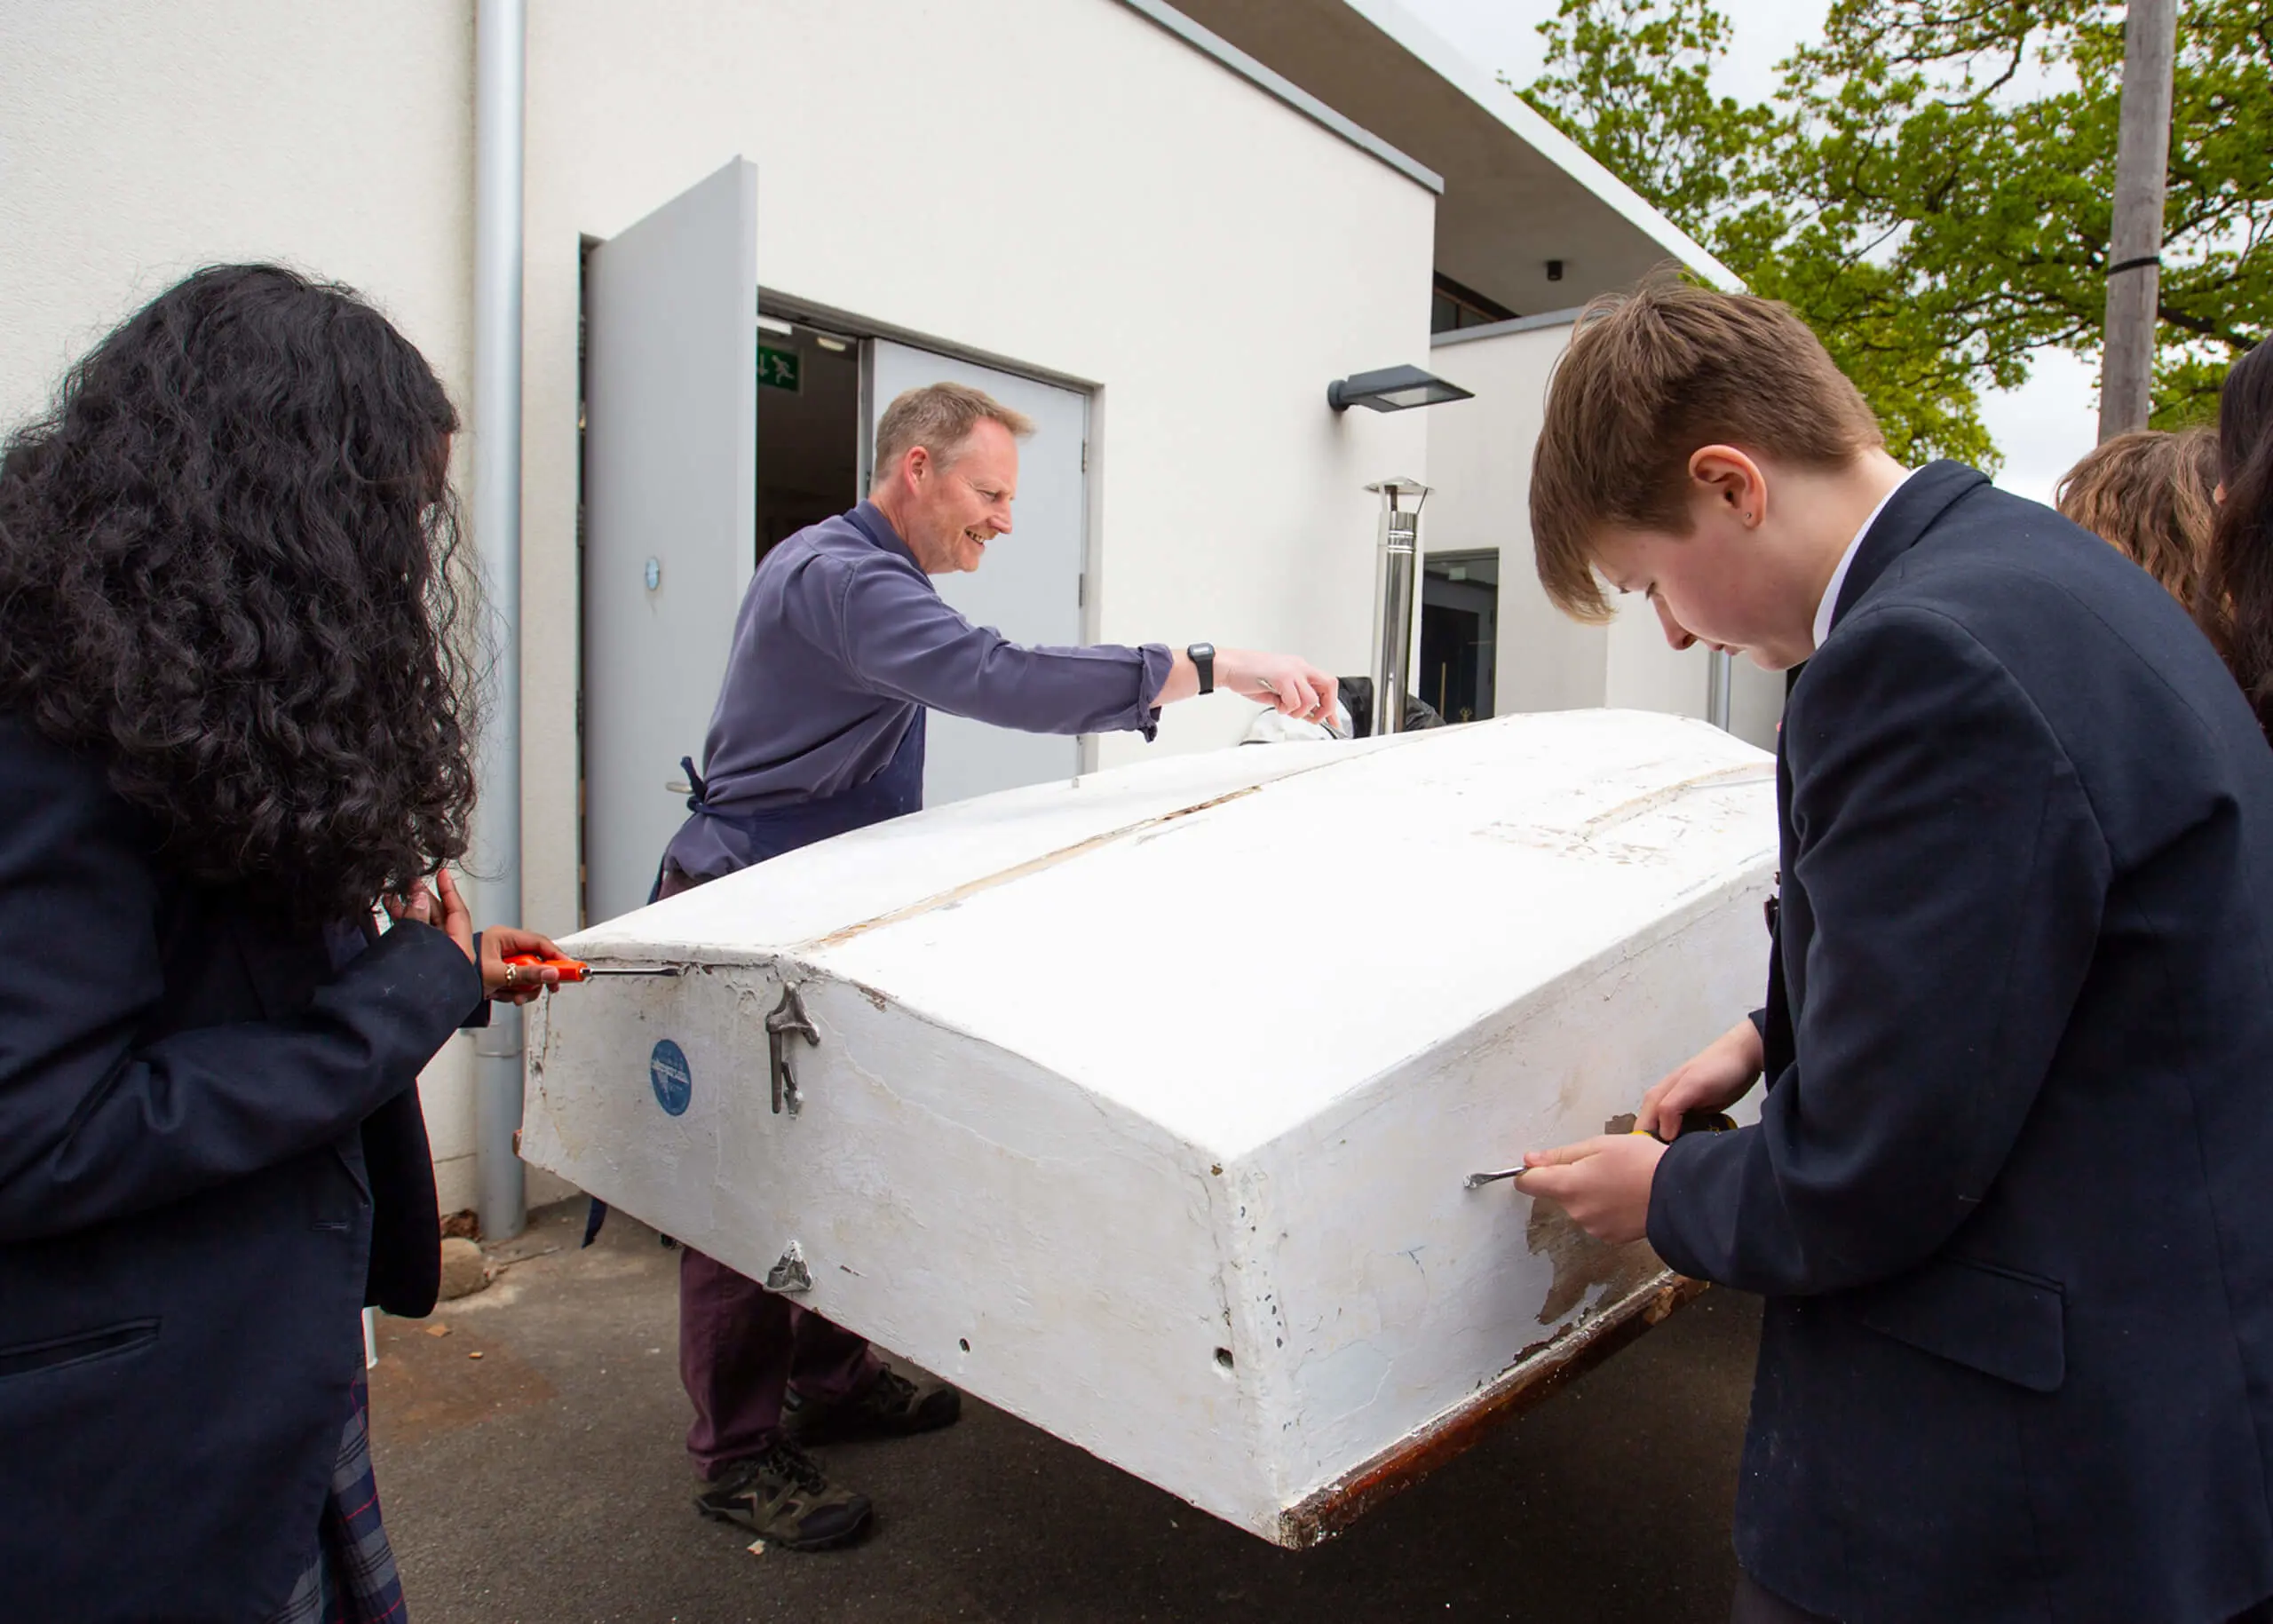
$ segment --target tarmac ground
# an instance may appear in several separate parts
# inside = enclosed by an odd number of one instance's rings
[[[829,1554],[751,1553],[747,1532],[696,1517],[684,1441],[688,1413],[676,1371],[676,1252],[619,1214],[590,1250],[578,1250],[582,1203],[539,1211],[526,1235],[495,1249],[498,1279],[424,1320],[382,1319],[372,1390],[377,1479],[414,1624],[944,1620],[1111,1624],[1138,1620],[1556,1620],[1576,1624],[1722,1624],[1736,1573],[1727,1536],[1759,1319],[1754,1300],[1715,1290],[1326,1545],[1301,1553],[1277,1549],[1007,1414],[968,1398],[959,1425],[916,1438],[815,1450],[834,1475],[875,1501],[877,1525],[864,1543]]]

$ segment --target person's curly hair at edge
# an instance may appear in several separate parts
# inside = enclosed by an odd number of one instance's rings
[[[474,592],[461,577],[459,523],[446,473],[455,411],[424,358],[356,294],[269,265],[212,267],[188,277],[116,329],[67,376],[50,412],[12,436],[0,457],[0,703],[58,745],[104,759],[115,790],[157,821],[167,863],[202,883],[245,882],[304,922],[352,917],[465,851],[474,790],[469,652],[462,643]]]

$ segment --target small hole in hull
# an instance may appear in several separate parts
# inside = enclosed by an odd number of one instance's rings
[[[1224,1370],[1231,1370],[1234,1364],[1232,1353],[1228,1348],[1218,1348],[1215,1350],[1214,1358],[1216,1364]]]
[[[970,1344],[967,1339],[959,1339],[959,1346],[962,1351],[968,1353],[970,1350]]]

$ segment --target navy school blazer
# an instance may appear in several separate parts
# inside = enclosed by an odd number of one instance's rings
[[[428,1145],[415,1085],[419,1069],[482,1002],[478,971],[440,931],[398,925],[335,975],[320,933],[279,926],[237,891],[186,883],[157,860],[153,824],[110,790],[101,764],[59,750],[12,716],[0,715],[0,1612],[12,1620],[258,1620],[279,1605],[308,1557],[361,1359],[360,1311],[368,1300],[406,1315],[430,1311],[439,1281],[439,1232]]]
[[[1779,747],[1782,903],[1764,1029],[1767,1089],[1757,1129],[1678,1139],[1659,1166],[1649,1239],[1673,1268],[1768,1298],[1735,1525],[1738,1560],[1764,1586],[1807,1609],[1848,1620],[2226,1620],[2273,1592],[2273,753],[2218,656],[2159,585],[2103,541],[1952,463],[1918,471],[1873,525],[1840,595],[1833,629],[1791,692]]]

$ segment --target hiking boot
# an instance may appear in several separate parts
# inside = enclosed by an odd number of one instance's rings
[[[960,1418],[960,1391],[935,1380],[914,1382],[888,1368],[880,1368],[877,1377],[867,1389],[847,1398],[830,1400],[805,1399],[784,1416],[784,1431],[801,1444],[902,1437],[946,1427]]]
[[[695,1495],[694,1503],[703,1518],[738,1523],[770,1543],[801,1551],[823,1549],[850,1542],[867,1526],[873,1511],[867,1497],[831,1484],[821,1468],[794,1444],[783,1439],[756,1456],[727,1464],[722,1476]]]

